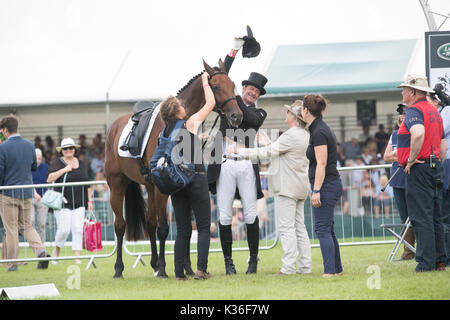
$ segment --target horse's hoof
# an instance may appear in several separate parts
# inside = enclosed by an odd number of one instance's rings
[[[116,273],[113,277],[113,279],[123,279],[123,275],[122,274],[118,274]]]

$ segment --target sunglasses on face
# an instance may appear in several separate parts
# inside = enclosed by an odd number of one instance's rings
[[[75,147],[67,147],[65,148],[60,149],[64,151],[69,150],[75,150]]]

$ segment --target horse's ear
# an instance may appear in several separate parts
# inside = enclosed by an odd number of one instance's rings
[[[222,72],[226,72],[225,64],[224,63],[221,58],[220,58],[218,62],[220,69]]]
[[[203,64],[205,68],[205,71],[210,75],[211,75],[216,71],[208,65],[204,60],[203,58]]]

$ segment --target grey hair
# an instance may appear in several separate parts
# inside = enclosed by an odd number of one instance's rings
[[[42,157],[43,156],[42,151],[40,148],[35,148],[36,156],[40,155]]]

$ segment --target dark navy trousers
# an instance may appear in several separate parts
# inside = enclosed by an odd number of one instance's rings
[[[208,257],[210,245],[210,235],[211,211],[209,193],[206,172],[197,173],[193,181],[185,188],[171,195],[172,204],[173,204],[177,230],[177,235],[175,243],[174,257],[175,273],[176,277],[184,277],[184,261],[185,253],[189,250],[192,231],[191,209],[195,217],[198,234],[197,253],[197,270],[207,272]]]
[[[401,188],[393,187],[393,193],[395,202],[396,202],[399,213],[401,220],[402,224],[403,223],[407,220],[408,216],[408,211],[406,199],[406,190],[405,188]]]
[[[324,271],[325,274],[332,274],[339,273],[343,271],[340,254],[339,244],[334,232],[334,209],[337,202],[342,195],[343,189],[341,179],[338,178],[330,182],[323,183],[320,193],[321,207],[317,208],[312,208],[314,219],[314,226],[315,232],[319,240],[323,259]]]
[[[437,181],[438,177],[443,182],[443,168],[441,162],[437,161],[435,168],[430,168],[430,163],[416,164],[411,167],[410,173],[407,177],[407,194],[406,196],[409,216],[415,232],[417,245],[416,250],[416,260],[418,264],[415,271],[428,271],[435,270],[437,263],[446,262],[445,236],[441,210],[442,202],[442,188],[438,187]]]

